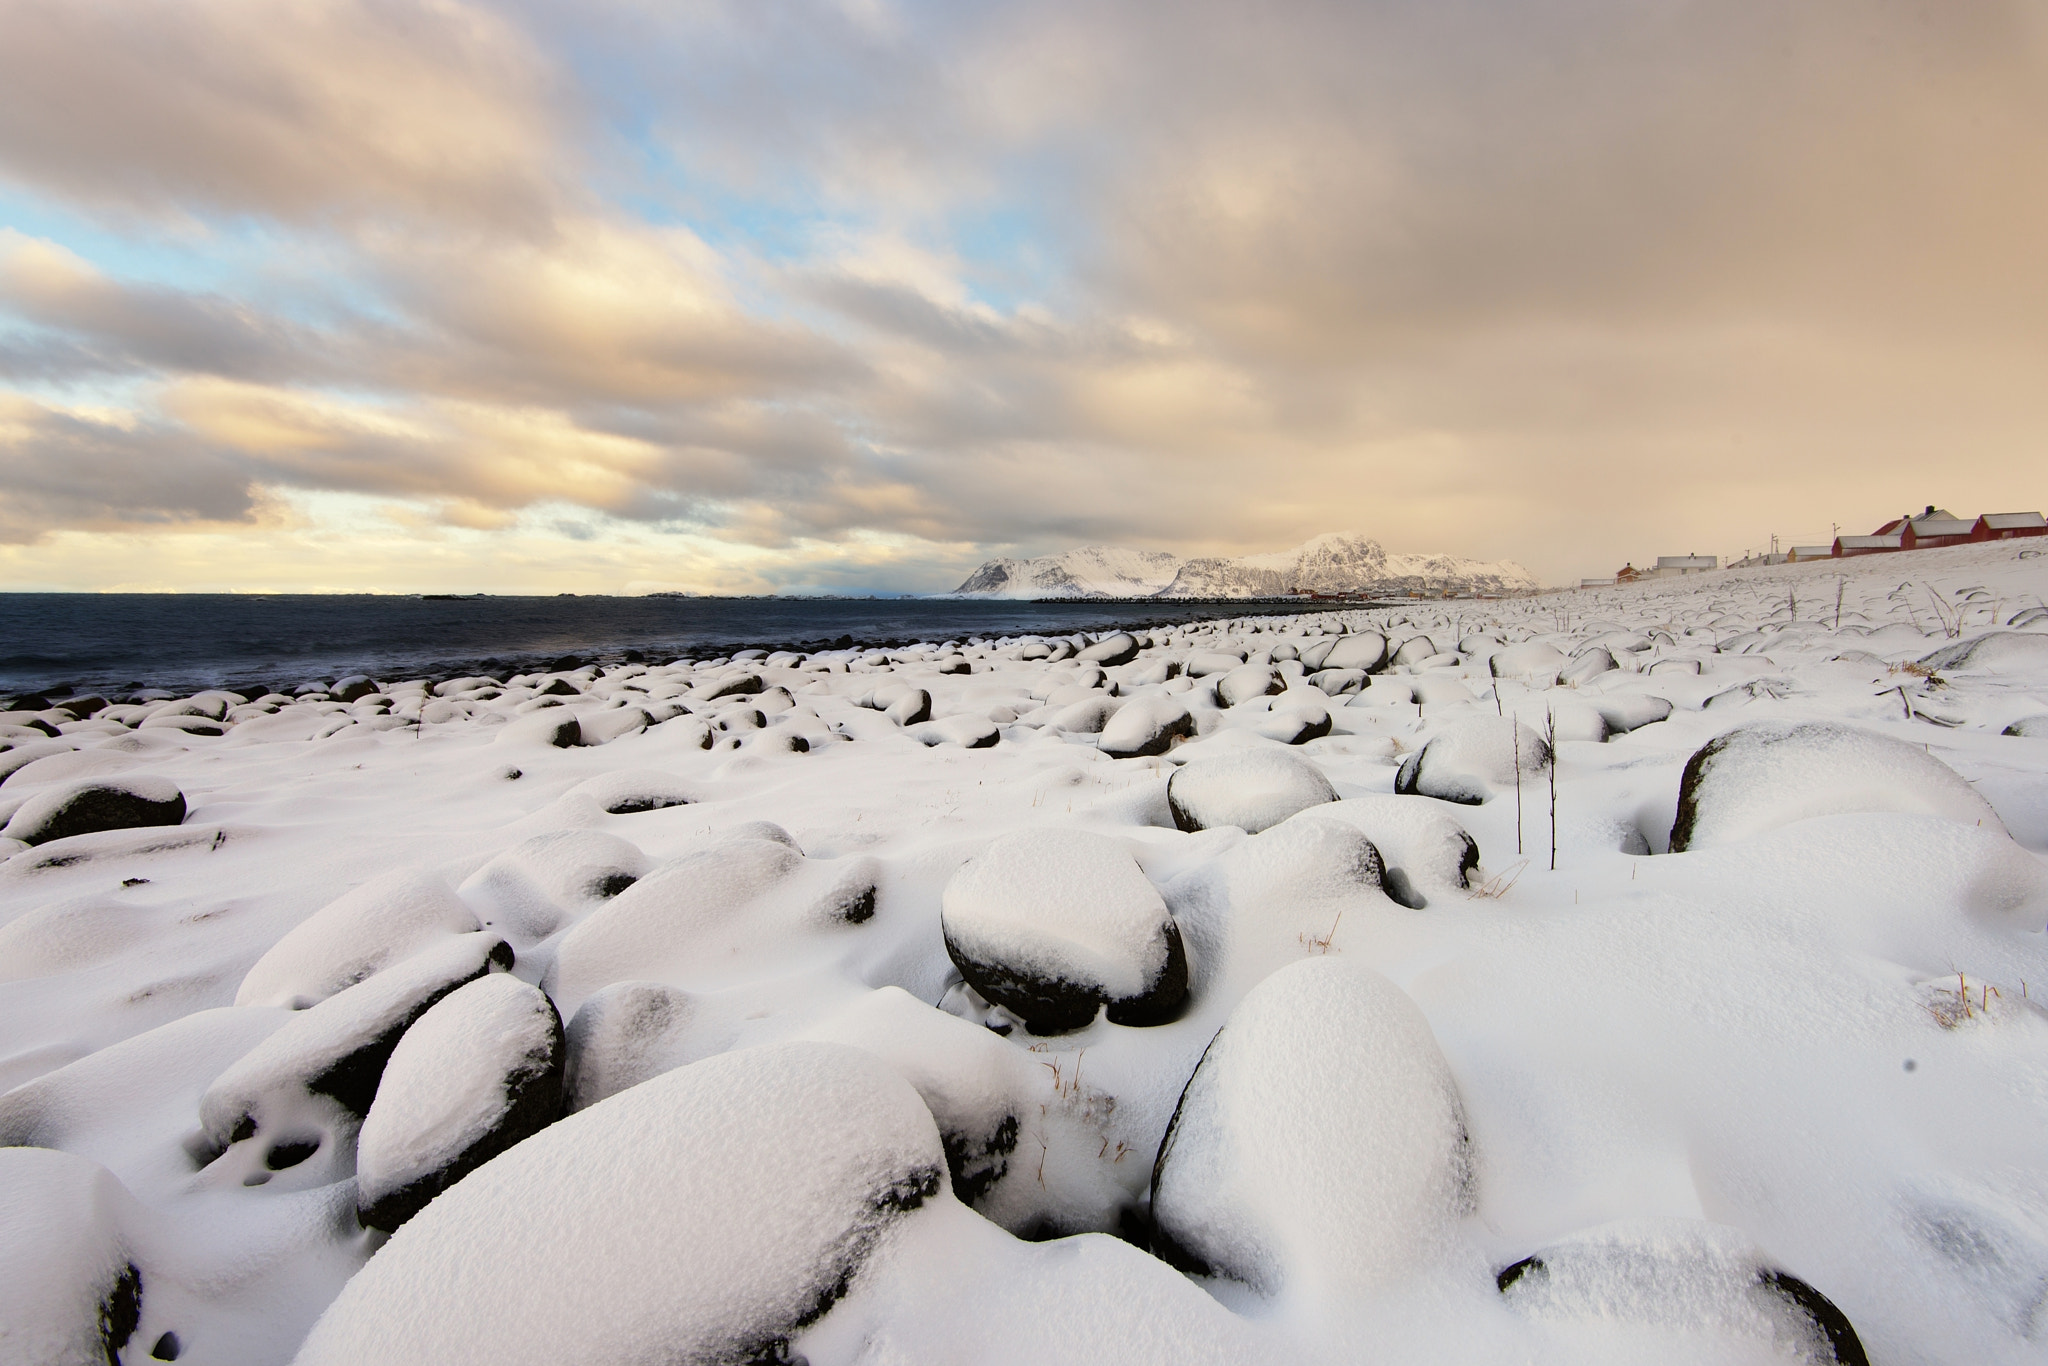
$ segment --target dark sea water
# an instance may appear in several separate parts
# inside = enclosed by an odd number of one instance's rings
[[[747,647],[891,646],[982,636],[1065,633],[1302,610],[1279,603],[1019,602],[910,599],[724,599],[580,596],[442,599],[370,595],[60,594],[0,594],[0,693],[175,689],[228,685],[285,687],[360,673],[384,679],[532,669],[572,654],[581,662],[616,659],[633,650],[656,662],[685,657],[706,658]]]

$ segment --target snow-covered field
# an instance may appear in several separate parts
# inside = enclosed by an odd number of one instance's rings
[[[258,1363],[1463,1363],[2038,1362],[2048,1353],[2048,1008],[2048,647],[2048,556],[2026,541],[1487,603],[1217,624],[1130,640],[997,642],[376,687],[354,701],[206,696],[0,730],[0,914],[0,1181],[0,1362]]]

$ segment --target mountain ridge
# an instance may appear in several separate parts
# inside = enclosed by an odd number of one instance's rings
[[[980,565],[959,587],[942,597],[998,599],[1072,598],[1251,598],[1287,596],[1296,590],[1324,593],[1378,592],[1403,595],[1531,591],[1539,586],[1532,573],[1511,561],[1480,561],[1442,554],[1391,554],[1374,539],[1352,531],[1323,534],[1290,549],[1236,557],[1181,557],[1165,552],[1096,545],[1031,559],[999,558]]]

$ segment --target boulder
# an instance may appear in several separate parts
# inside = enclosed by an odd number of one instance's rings
[[[647,711],[638,707],[627,706],[583,712],[576,717],[577,743],[586,746],[602,745],[619,738],[645,730],[653,722]]]
[[[1472,1179],[1461,1101],[1429,1025],[1413,1001],[1390,980],[1341,956],[1300,958],[1268,976],[1244,996],[1211,1043],[1183,1092],[1158,1154],[1152,1181],[1153,1250],[1183,1271],[1237,1281],[1262,1296],[1331,1309],[1395,1285],[1418,1270],[1452,1258],[1456,1223],[1472,1209]]]
[[[1356,670],[1369,674],[1377,672],[1387,665],[1388,643],[1384,636],[1370,631],[1343,636],[1318,660],[1310,660],[1314,649],[1303,654],[1304,665],[1324,669]]]
[[[1578,684],[1586,682],[1604,673],[1616,670],[1618,666],[1612,653],[1604,647],[1594,646],[1584,650],[1571,659],[1559,672],[1559,681],[1566,684]]]
[[[507,975],[489,975],[454,990],[427,1010],[403,1035],[388,1061],[359,1135],[357,1152],[358,1214],[363,1226],[392,1232],[471,1171],[552,1123],[561,1114],[565,1052],[562,1026],[554,1006],[540,989]]]
[[[1673,709],[1670,701],[1662,697],[1644,694],[1626,694],[1602,698],[1593,703],[1611,734],[1623,734],[1667,719]]]
[[[1231,753],[1204,756],[1180,767],[1169,777],[1168,806],[1178,829],[1190,832],[1233,825],[1255,834],[1307,808],[1337,800],[1336,791],[1317,765],[1284,750],[1262,746]]]
[[[530,746],[572,747],[581,743],[582,734],[577,716],[564,707],[549,707],[520,717],[503,726],[494,738],[495,743]]]
[[[1740,1359],[1805,1362],[1812,1366],[1867,1366],[1868,1359],[1852,1324],[1833,1303],[1807,1282],[1777,1267],[1736,1229],[1678,1218],[1618,1221],[1571,1237],[1501,1269],[1495,1278],[1505,1305],[1542,1323],[1622,1324],[1666,1330],[1690,1344],[1726,1343]]]
[[[1927,669],[1949,672],[1983,672],[2040,678],[2048,674],[2048,635],[2037,631],[2004,631],[1988,633],[1971,640],[1956,642],[1924,656],[1918,663]]]
[[[1554,685],[1570,661],[1564,653],[1548,643],[1536,640],[1499,649],[1491,655],[1488,662],[1492,676],[1520,681],[1537,688],[1546,688]]]
[[[33,846],[71,836],[120,829],[179,825],[186,816],[186,799],[173,782],[157,775],[133,774],[68,784],[34,794],[19,807],[0,833]]]
[[[908,727],[930,720],[932,715],[932,700],[929,693],[923,689],[908,688],[884,707],[884,714],[900,726]]]
[[[334,700],[344,703],[353,703],[379,692],[380,686],[367,676],[358,674],[339,679],[329,688],[329,694]]]
[[[348,1283],[299,1349],[298,1366],[409,1366],[421,1362],[579,1363],[612,1366],[649,1362],[767,1362],[788,1360],[787,1341],[840,1300],[890,1231],[927,1204],[948,1201],[944,1147],[919,1093],[877,1058],[853,1048],[804,1041],[740,1050],[668,1073],[551,1126],[473,1173],[407,1223]]]
[[[1441,653],[1430,637],[1418,635],[1409,638],[1392,650],[1389,656],[1389,665],[1394,666],[1416,667]]]
[[[700,1013],[696,998],[681,989],[650,981],[623,981],[610,984],[586,998],[567,1026],[564,1106],[570,1112],[586,1109],[600,1101],[710,1053],[709,1048],[700,1054],[690,1048],[690,1032]]]
[[[1328,707],[1303,701],[1297,701],[1274,707],[1268,718],[1254,727],[1255,732],[1264,738],[1288,745],[1298,745],[1329,735],[1333,726]]]
[[[495,856],[463,883],[458,893],[474,909],[483,927],[510,938],[516,948],[547,937],[625,891],[647,871],[650,861],[636,845],[616,836],[593,830],[571,829],[534,836]]]
[[[1689,759],[1683,771],[1669,849],[1675,853],[1739,841],[1815,816],[1867,812],[1903,812],[1933,816],[2002,833],[2005,828],[1993,808],[1956,772],[1920,747],[1866,729],[1828,722],[1760,723],[1737,728],[1711,740]]]
[[[0,1148],[0,1356],[21,1366],[107,1366],[118,1361],[140,1321],[144,1283],[129,1248],[127,1227],[142,1211],[122,1184],[99,1165],[81,1157],[40,1148]]]
[[[470,934],[481,928],[478,918],[437,873],[402,869],[374,878],[324,906],[274,943],[244,977],[234,998],[237,1005],[282,1006],[301,1011],[424,950],[448,936]]]
[[[1187,707],[1170,695],[1150,694],[1127,700],[1102,726],[1097,748],[1115,758],[1147,757],[1164,754],[1176,740],[1193,736],[1195,729],[1193,718]]]
[[[1192,654],[1183,662],[1183,672],[1190,677],[1207,677],[1213,675],[1226,674],[1241,667],[1245,660],[1241,652],[1200,651]]]
[[[1179,927],[1131,854],[1118,841],[1083,830],[1028,830],[1001,837],[951,877],[942,896],[941,926],[949,955],[965,979],[987,999],[1016,1013],[1034,1034],[1056,1033],[1087,1026],[1105,1004],[1111,1023],[1145,1026],[1167,1023],[1177,1015],[1187,992],[1188,967]]]
[[[1138,655],[1140,647],[1135,637],[1126,632],[1119,632],[1108,636],[1078,651],[1076,656],[1079,660],[1098,664],[1105,667],[1111,667],[1127,663]]]
[[[1000,728],[986,717],[962,714],[907,727],[905,732],[927,746],[952,744],[971,749],[994,747],[1000,740]]]
[[[511,950],[497,935],[481,932],[448,938],[301,1012],[220,1075],[201,1098],[200,1119],[205,1140],[219,1154],[238,1144],[254,1143],[272,1171],[296,1164],[320,1153],[325,1166],[346,1174],[345,1140],[373,1102],[384,1067],[406,1029],[436,1002],[466,983],[512,964]]]
[[[1390,898],[1415,910],[1428,906],[1430,895],[1445,896],[1465,891],[1469,874],[1478,867],[1480,855],[1475,839],[1456,821],[1432,804],[1411,802],[1383,794],[1368,794],[1314,807],[1287,822],[1325,820],[1347,823],[1367,837],[1382,859],[1381,884]]]
[[[1227,707],[1282,692],[1282,684],[1272,668],[1265,664],[1253,664],[1238,667],[1223,675],[1216,684],[1217,694],[1220,703]]]
[[[1538,778],[1552,760],[1544,738],[1530,727],[1510,719],[1477,716],[1446,729],[1404,760],[1396,774],[1395,793],[1402,795],[1420,795],[1468,805],[1484,804],[1500,788],[1512,791],[1518,782]]]
[[[2048,738],[2048,712],[2020,718],[2007,726],[2001,733],[2007,736],[2031,738]]]

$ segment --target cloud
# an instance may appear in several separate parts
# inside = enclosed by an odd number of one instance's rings
[[[2026,170],[2048,153],[2048,19],[2022,0],[1931,10],[1904,0],[1694,5],[1578,0],[1163,5],[1155,0],[761,5],[602,0],[573,9],[436,0],[190,0],[179,6],[0,1],[0,177],[101,236],[0,234],[0,372],[40,397],[11,446],[39,500],[11,529],[248,523],[268,497],[331,494],[396,502],[415,534],[588,544],[533,519],[649,537],[686,533],[758,581],[882,542],[903,567],[1100,539],[1238,553],[1354,525],[1403,548],[1515,556],[1558,578],[1681,544],[1704,548],[1882,518],[1903,504],[2022,501],[2048,418],[2037,376],[2048,366],[2048,185]],[[204,255],[212,233],[235,235],[204,287],[126,273],[93,244],[171,233]],[[104,388],[133,398],[119,423],[75,416]],[[108,479],[149,452],[157,464],[128,490]]]
[[[178,429],[120,421],[119,415],[54,409],[19,397],[0,396],[0,522],[0,544],[31,544],[57,529],[115,530],[172,529],[208,524],[253,522],[260,508],[245,468],[230,453],[211,447]]]
[[[503,228],[545,221],[558,187],[554,164],[566,155],[564,94],[520,27],[487,8],[454,0],[226,0],[131,4],[116,0],[0,0],[0,164],[18,181],[82,204],[159,219],[216,212],[287,220],[428,217]]]

